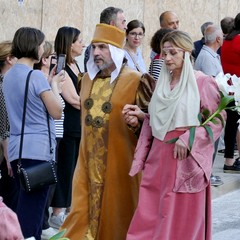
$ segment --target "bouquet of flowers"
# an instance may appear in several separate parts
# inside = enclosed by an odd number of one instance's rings
[[[240,113],[240,78],[239,78],[235,75],[226,74],[224,75],[221,71],[215,78],[216,81],[218,85],[220,91],[222,95],[222,99],[225,99],[230,102],[235,101],[235,107],[230,108],[226,108],[226,105],[224,109],[230,109],[235,111],[239,111],[237,112]]]
[[[203,111],[199,113],[198,117],[200,124],[200,126],[204,127],[212,141],[213,143],[214,141],[212,130],[207,124],[207,123],[211,122],[215,124],[219,124],[219,119],[224,127],[224,121],[220,113],[222,111],[228,109],[235,111],[238,111],[239,115],[240,113],[240,78],[239,78],[235,75],[226,74],[224,75],[221,71],[215,78],[217,84],[220,91],[221,96],[221,100],[219,105],[217,109],[214,113],[210,114],[210,112],[208,109],[204,109]],[[191,150],[194,142],[196,126],[194,126],[189,129],[190,133],[189,144],[190,152]],[[179,138],[175,138],[168,141],[168,143],[172,143],[176,142]],[[235,101],[235,106],[229,107],[228,104],[232,102]]]

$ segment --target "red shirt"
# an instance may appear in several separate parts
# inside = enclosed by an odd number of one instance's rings
[[[221,61],[223,70],[225,74],[228,73],[237,75],[237,77],[240,77],[240,35],[236,35],[232,40],[225,40],[221,48]]]

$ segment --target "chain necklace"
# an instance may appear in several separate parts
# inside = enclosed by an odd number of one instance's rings
[[[90,111],[94,105],[94,101],[93,98],[91,98],[93,87],[96,80],[95,79],[92,85],[89,95],[89,96],[84,102],[84,106],[87,111],[88,109],[88,112],[85,118],[85,124],[88,126],[92,125],[94,127],[99,128],[103,127],[104,123],[104,119],[105,115],[110,113],[112,110],[112,105],[111,101],[112,95],[117,84],[121,71],[120,72],[117,78],[114,82],[114,84],[112,88],[112,91],[109,96],[108,100],[103,103],[101,107],[101,111],[105,114],[102,116],[97,116],[93,118],[93,117],[90,112]]]

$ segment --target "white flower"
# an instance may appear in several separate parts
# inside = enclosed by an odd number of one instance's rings
[[[236,86],[234,94],[235,104],[235,105],[239,107],[240,105],[240,84],[237,86]]]
[[[220,91],[222,92],[224,96],[230,96],[234,95],[235,90],[235,86],[239,84],[238,81],[240,81],[236,76],[236,75],[225,74],[225,76],[223,72],[221,72],[215,77],[215,81],[216,81]],[[234,85],[233,83],[234,81]]]
[[[224,110],[227,109],[231,110],[236,111],[240,114],[240,78],[239,78],[235,75],[226,74],[224,75],[221,71],[215,78],[217,84],[219,89],[222,94],[221,96],[221,100],[216,111],[210,115],[210,111],[207,109],[203,109],[203,111],[199,114],[199,118],[201,123],[200,126],[204,127],[206,130],[213,143],[214,143],[213,133],[211,128],[208,124],[209,122],[213,122],[215,124],[219,124],[219,120],[221,122],[224,127],[224,120],[220,113]],[[193,144],[195,133],[196,126],[194,126],[190,128],[190,130],[189,147],[191,152]],[[174,138],[167,142],[172,143],[177,141],[178,138]],[[235,106],[230,106],[229,108],[229,103],[233,102],[235,99]],[[240,123],[240,119],[238,122]]]
[[[235,102],[235,106],[230,108],[234,111],[237,111],[240,115],[240,78],[235,75],[232,75],[228,73],[224,75],[223,72],[220,72],[215,78],[216,81],[220,91],[221,91],[224,96],[230,96],[234,97]]]

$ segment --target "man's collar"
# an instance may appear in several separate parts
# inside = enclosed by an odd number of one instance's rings
[[[216,52],[211,48],[206,45],[205,45],[201,48],[204,50],[208,52],[214,57],[218,57],[218,53]]]

